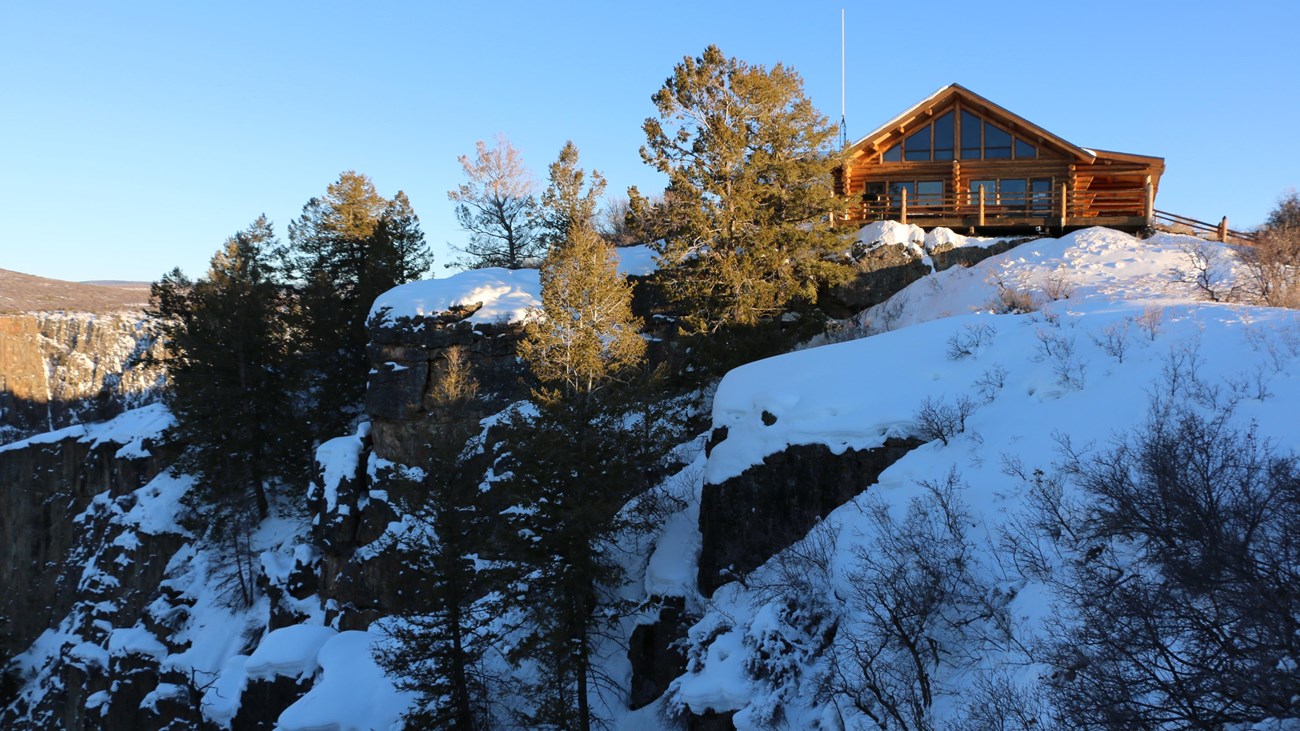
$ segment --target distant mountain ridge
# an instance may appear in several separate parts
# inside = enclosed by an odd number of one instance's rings
[[[0,314],[10,313],[62,311],[100,313],[143,310],[147,306],[149,298],[149,282],[78,283],[52,279],[0,269]]]

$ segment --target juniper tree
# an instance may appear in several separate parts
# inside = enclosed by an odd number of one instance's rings
[[[729,325],[751,325],[783,311],[794,300],[815,302],[819,285],[846,276],[840,263],[843,241],[832,227],[832,214],[840,208],[832,188],[832,171],[838,160],[832,152],[836,131],[804,95],[802,78],[782,63],[769,69],[724,56],[716,46],[709,46],[699,58],[685,57],[653,98],[660,116],[644,121],[647,144],[640,150],[644,160],[670,179],[657,213],[665,218],[666,236],[658,245],[671,293],[691,313],[687,322],[708,333]]]
[[[566,141],[556,161],[549,166],[548,185],[542,194],[536,218],[540,240],[547,250],[563,244],[573,226],[594,227],[598,204],[606,186],[605,178],[594,169],[589,175],[579,165],[579,151],[572,141]]]
[[[366,325],[370,306],[378,295],[395,286],[418,278],[428,270],[433,260],[408,199],[400,190],[391,202],[378,194],[369,176],[346,170],[322,197],[309,199],[298,219],[289,225],[289,245],[280,251],[289,274],[298,289],[305,356],[315,376],[308,385],[317,406],[313,414],[315,433],[322,437],[341,432],[355,412],[364,392],[368,367],[364,350],[369,340]]]
[[[171,384],[164,397],[176,421],[170,433],[188,448],[177,463],[182,470],[197,477],[196,495],[234,507],[253,505],[259,518],[268,515],[268,491],[274,483],[302,478],[306,468],[307,444],[300,428],[301,410],[291,395],[294,342],[287,320],[289,303],[271,252],[276,243],[271,224],[263,215],[245,230],[232,236],[213,257],[207,275],[193,282],[176,269],[152,286],[150,314],[158,320]]]
[[[460,225],[470,236],[464,248],[454,247],[464,255],[457,263],[467,268],[502,267],[518,269],[531,265],[545,254],[545,246],[538,236],[534,222],[536,203],[533,193],[533,182],[520,154],[504,135],[497,135],[495,147],[489,148],[484,141],[477,141],[475,157],[463,156],[458,158],[468,181],[448,193],[448,197],[455,205],[455,215]]]
[[[641,364],[645,347],[630,307],[630,285],[618,274],[611,248],[589,227],[574,227],[565,243],[553,250],[541,268],[542,306],[537,320],[530,325],[519,352],[541,385],[534,393],[535,415],[518,415],[507,425],[509,450],[500,469],[510,475],[502,486],[518,506],[509,516],[515,528],[514,554],[521,567],[519,585],[510,593],[520,599],[517,609],[527,618],[523,638],[512,655],[517,662],[536,662],[538,682],[529,694],[535,704],[525,723],[588,730],[597,714],[589,704],[594,684],[606,683],[591,660],[600,636],[619,614],[611,592],[625,578],[615,553],[620,533],[632,529],[636,513],[623,507],[645,487],[645,466],[630,457],[641,452],[630,445],[631,432],[622,416],[617,390]]]

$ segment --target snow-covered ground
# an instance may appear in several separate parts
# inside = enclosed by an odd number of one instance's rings
[[[717,485],[792,444],[822,444],[837,452],[878,446],[885,438],[916,433],[915,419],[922,404],[955,405],[965,398],[971,411],[963,433],[919,447],[884,472],[877,483],[831,514],[816,534],[784,553],[806,555],[819,545],[830,557],[821,600],[834,607],[851,594],[856,549],[873,541],[872,510],[879,506],[900,519],[924,482],[939,483],[951,472],[959,477],[959,495],[972,516],[972,538],[984,571],[998,564],[992,548],[1000,527],[1025,510],[1027,483],[1006,471],[1007,459],[1051,473],[1063,437],[1076,445],[1100,445],[1141,422],[1154,393],[1170,393],[1170,373],[1183,381],[1171,397],[1211,413],[1232,405],[1237,422],[1253,425],[1281,451],[1300,450],[1294,415],[1300,392],[1300,312],[1205,302],[1173,272],[1188,267],[1185,249],[1205,242],[1168,234],[1145,240],[1104,229],[1092,229],[1024,244],[969,268],[954,268],[926,277],[861,316],[879,335],[804,350],[739,367],[724,378],[714,400],[713,426],[728,429],[704,465],[703,481]],[[694,711],[736,711],[738,728],[763,728],[777,708],[792,729],[841,724],[853,711],[813,697],[813,679],[827,670],[824,657],[799,652],[802,637],[786,606],[769,588],[780,581],[781,560],[772,560],[745,580],[719,588],[692,631],[690,671],[676,682],[667,701]],[[1006,659],[988,655],[971,667],[939,677],[934,708],[939,727],[959,708],[974,677]],[[1027,633],[1036,633],[1056,601],[1043,586],[1019,586],[1008,609]],[[1026,314],[992,314],[1001,287],[1032,293],[1040,309]],[[772,679],[773,642],[791,658],[781,681]],[[642,712],[628,717],[627,728],[643,727],[648,718]],[[657,549],[680,555],[680,535]],[[1039,668],[1020,666],[1016,671],[1029,680]]]

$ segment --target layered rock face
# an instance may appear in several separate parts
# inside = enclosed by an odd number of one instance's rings
[[[881,472],[924,441],[910,438],[889,438],[879,448],[860,450],[849,449],[838,455],[823,445],[798,445],[772,455],[741,474],[718,484],[705,484],[701,498],[699,523],[702,537],[697,579],[700,592],[708,597],[723,584],[740,578],[804,536],[818,521],[875,483]]]
[[[73,424],[105,420],[126,409],[143,405],[156,397],[164,378],[161,368],[146,364],[146,357],[156,346],[152,321],[139,311],[99,314],[59,312],[0,315],[0,444]]]
[[[365,407],[370,419],[375,452],[380,458],[406,465],[420,465],[426,461],[428,444],[443,437],[451,427],[474,423],[528,394],[524,371],[515,354],[523,330],[520,324],[471,323],[465,320],[474,310],[468,309],[438,316],[401,317],[393,325],[371,328],[370,352],[371,369]],[[450,411],[439,404],[434,392],[455,359],[463,360],[479,390],[470,408]]]

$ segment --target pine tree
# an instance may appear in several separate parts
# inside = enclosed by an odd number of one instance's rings
[[[599,201],[606,187],[606,180],[598,171],[592,170],[589,177],[579,165],[579,151],[571,140],[565,143],[556,161],[549,166],[549,182],[541,197],[537,218],[537,224],[541,241],[547,251],[563,243],[574,226],[594,226]]]
[[[369,176],[346,170],[322,197],[309,200],[298,219],[289,226],[289,245],[281,250],[286,267],[299,292],[302,329],[309,369],[316,373],[308,385],[318,408],[313,409],[313,428],[319,438],[342,432],[356,412],[365,388],[368,366],[365,351],[369,338],[366,327],[370,306],[378,295],[395,286],[421,277],[433,261],[408,198],[400,190],[391,202],[378,194]]]
[[[176,269],[153,285],[151,313],[159,322],[170,382],[164,398],[176,421],[169,434],[187,447],[175,467],[197,479],[186,499],[217,549],[225,584],[236,604],[250,605],[255,593],[255,567],[249,536],[257,523],[268,516],[276,487],[300,482],[307,473],[308,436],[302,427],[302,405],[294,396],[295,339],[288,323],[292,303],[270,253],[276,244],[271,224],[263,216],[232,238],[214,255],[207,276],[193,282]]]
[[[423,503],[410,513],[416,527],[402,542],[406,570],[418,578],[413,584],[420,600],[411,599],[413,610],[385,626],[394,643],[381,649],[377,659],[402,689],[417,693],[419,701],[405,719],[411,727],[466,730],[489,728],[492,717],[489,685],[483,662],[484,651],[496,640],[488,630],[495,616],[489,594],[498,584],[500,573],[478,557],[485,552],[483,537],[492,531],[481,503],[480,479],[484,464],[461,454],[471,430],[457,428],[434,436],[422,486]],[[432,387],[430,396],[446,409],[464,408],[475,398],[478,386],[461,351],[450,350],[447,365]]]
[[[641,452],[633,446],[617,388],[641,366],[645,348],[630,307],[631,289],[617,271],[611,248],[588,226],[574,226],[564,244],[552,250],[541,270],[543,308],[528,330],[519,352],[542,386],[533,394],[538,408],[536,415],[517,414],[507,425],[508,453],[501,462],[509,477],[503,486],[519,507],[508,514],[515,527],[515,555],[521,567],[520,587],[511,594],[525,599],[517,608],[526,618],[524,638],[514,652],[515,661],[535,662],[540,680],[528,695],[536,703],[525,724],[589,730],[595,715],[589,703],[593,683],[603,683],[591,659],[602,632],[611,629],[620,609],[611,597],[624,578],[613,551],[621,534],[632,527],[632,514],[623,512],[624,505],[646,487],[646,466],[628,457]]]
[[[666,219],[667,236],[659,246],[673,296],[691,312],[688,322],[709,333],[728,325],[751,325],[782,312],[793,300],[815,302],[819,285],[847,275],[839,263],[844,241],[832,228],[832,214],[840,207],[832,188],[834,129],[804,95],[802,79],[795,71],[779,63],[770,70],[724,56],[716,46],[709,46],[699,58],[686,57],[653,98],[660,115],[644,122],[647,144],[641,151],[643,159],[670,178],[662,205],[656,208]],[[644,207],[634,196],[633,208]]]
[[[495,147],[489,149],[484,141],[476,142],[476,154],[472,160],[468,155],[458,158],[468,181],[447,194],[449,199],[456,204],[455,214],[460,225],[470,236],[465,248],[456,248],[464,255],[456,264],[468,268],[501,267],[519,269],[532,265],[545,254],[545,246],[539,238],[534,223],[536,201],[533,195],[533,182],[520,154],[504,135],[497,135]]]
[[[530,325],[519,349],[520,356],[545,386],[548,399],[588,400],[611,383],[615,383],[644,358],[645,342],[639,334],[639,324],[631,309],[631,286],[618,272],[613,251],[590,226],[574,226],[564,244],[554,249],[542,265],[540,273],[542,303],[541,317]]]

